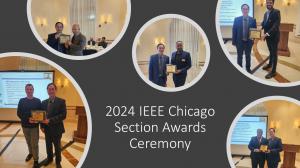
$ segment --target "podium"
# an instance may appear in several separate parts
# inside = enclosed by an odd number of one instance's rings
[[[82,143],[86,143],[87,135],[87,129],[88,129],[86,113],[85,108],[82,106],[77,106],[76,109],[76,115],[78,115],[78,120],[77,129],[78,130],[74,131],[74,135],[73,140],[76,142]]]
[[[284,157],[283,158],[283,163],[281,167],[282,168],[297,168],[295,167],[296,153],[300,153],[300,145],[283,144]]]
[[[291,54],[289,48],[288,49],[289,33],[292,32],[293,32],[294,24],[284,23],[283,22],[280,26],[280,39],[278,47],[278,55],[290,57]]]

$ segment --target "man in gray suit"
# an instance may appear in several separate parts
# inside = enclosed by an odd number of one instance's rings
[[[73,35],[72,39],[65,44],[66,49],[67,47],[68,54],[76,56],[83,56],[83,50],[86,45],[86,37],[80,33],[80,28],[79,24],[74,24],[72,27],[72,31],[74,35]]]

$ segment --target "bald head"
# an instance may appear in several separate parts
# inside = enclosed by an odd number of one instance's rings
[[[80,28],[79,24],[73,24],[72,27],[72,32],[76,35],[78,35],[80,32]]]

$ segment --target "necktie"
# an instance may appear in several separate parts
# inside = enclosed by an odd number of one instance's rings
[[[159,56],[159,71],[161,77],[163,73],[163,56]]]
[[[246,41],[248,40],[248,21],[247,17],[244,17],[243,20],[243,40]]]

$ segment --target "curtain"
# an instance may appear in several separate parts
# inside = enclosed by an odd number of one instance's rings
[[[170,47],[171,51],[176,51],[176,47],[175,45],[177,41],[182,41],[184,46],[184,50],[190,53],[191,54],[192,64],[195,68],[200,66],[199,61],[200,63],[200,50],[199,52],[200,41],[201,37],[199,32],[194,26],[187,22],[180,19],[172,19],[170,27]]]
[[[96,25],[96,0],[70,0],[70,21],[71,25],[76,23],[80,25],[81,33],[86,36],[87,40],[88,39],[91,37],[95,37]]]

